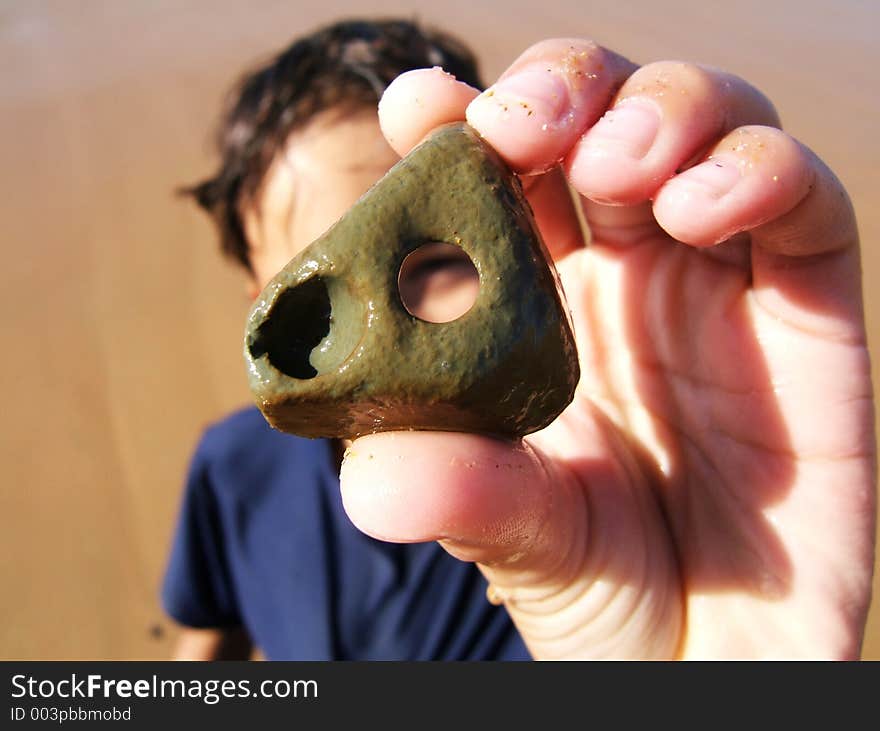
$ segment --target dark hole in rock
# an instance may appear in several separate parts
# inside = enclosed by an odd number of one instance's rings
[[[313,277],[305,282],[282,293],[279,297],[266,320],[260,327],[255,338],[249,345],[250,354],[256,359],[267,353],[273,366],[287,375],[299,379],[309,379],[317,376],[317,371],[310,362],[311,351],[329,334],[331,305],[326,285],[320,277]]]

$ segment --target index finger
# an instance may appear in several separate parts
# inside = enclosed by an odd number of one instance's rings
[[[446,123],[464,121],[467,105],[480,94],[479,90],[455,79],[455,77],[438,67],[430,69],[418,69],[401,74],[389,85],[379,102],[378,109],[380,127],[390,146],[403,157],[434,129]]]

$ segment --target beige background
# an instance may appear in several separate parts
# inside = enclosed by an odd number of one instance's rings
[[[173,188],[207,173],[213,163],[206,141],[223,92],[238,71],[323,21],[365,12],[361,4],[332,0],[316,11],[311,3],[293,1],[137,0],[98,2],[7,0],[0,7],[0,241],[2,247],[0,415],[0,658],[159,658],[167,654],[174,633],[158,607],[157,592],[187,459],[202,427],[248,399],[238,352],[246,301],[241,281],[217,256],[211,229],[195,210],[173,197]],[[880,293],[871,285],[880,273],[875,179],[878,167],[877,6],[868,0],[838,2],[737,0],[725,12],[714,3],[687,1],[564,0],[560,2],[447,0],[421,3],[373,2],[370,14],[400,14],[442,24],[479,48],[487,78],[497,74],[524,46],[545,36],[590,36],[638,61],[678,58],[722,66],[749,79],[774,98],[788,129],[822,155],[840,175],[854,198],[863,236],[866,290],[872,343],[880,343]],[[880,659],[880,613],[875,604],[864,656]]]

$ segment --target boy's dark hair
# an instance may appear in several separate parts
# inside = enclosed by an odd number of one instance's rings
[[[240,205],[255,194],[265,173],[292,131],[304,125],[318,112],[336,106],[356,107],[376,104],[383,91],[397,75],[412,69],[439,66],[465,83],[482,89],[475,58],[468,48],[452,37],[438,31],[425,29],[412,22],[397,20],[371,21],[349,20],[332,24],[298,40],[264,66],[245,75],[233,89],[227,100],[215,141],[222,160],[217,174],[181,192],[194,198],[216,223],[223,252],[252,272],[249,251],[240,215]]]

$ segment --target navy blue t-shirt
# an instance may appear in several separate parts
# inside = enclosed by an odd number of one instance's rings
[[[452,558],[435,543],[395,544],[381,542],[364,535],[353,526],[343,511],[332,441],[297,438],[272,430],[255,407],[236,413],[207,430],[191,462],[179,523],[161,595],[167,612],[180,623],[194,627],[244,627],[268,659],[322,660],[327,659],[529,659],[529,654],[503,607],[492,606],[485,598],[486,582],[475,566]]]

